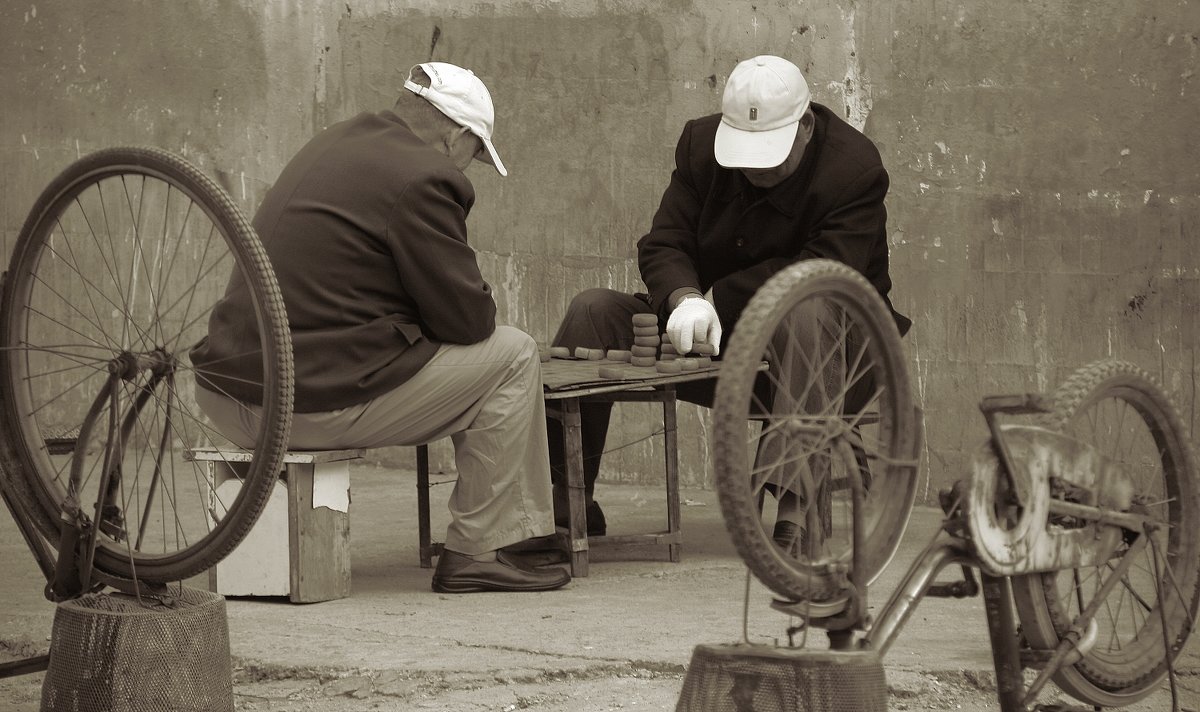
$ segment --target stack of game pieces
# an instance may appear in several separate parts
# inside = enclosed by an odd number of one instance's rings
[[[634,366],[653,367],[655,364],[661,339],[659,334],[657,316],[653,314],[639,313],[632,316],[634,343],[631,349],[631,362]]]
[[[663,338],[660,348],[660,357],[656,364],[656,370],[660,373],[668,374],[673,373],[677,373],[681,371],[680,365],[678,361],[679,357],[676,349],[670,340]]]
[[[655,367],[661,373],[675,373],[685,371],[691,371],[710,367],[712,363],[711,356],[715,349],[711,344],[694,344],[691,353],[687,355],[680,355],[672,343],[668,340],[664,340],[661,346],[661,356]],[[696,356],[690,356],[693,352]]]

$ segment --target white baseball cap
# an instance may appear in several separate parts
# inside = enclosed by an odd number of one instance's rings
[[[469,70],[449,63],[439,62],[428,62],[413,66],[404,84],[405,88],[423,97],[456,123],[468,129],[482,141],[487,150],[487,157],[480,158],[492,164],[503,177],[508,173],[491,140],[494,127],[494,109],[490,94],[482,81]],[[421,86],[412,80],[412,72],[419,66],[430,79],[430,87]]]
[[[730,168],[771,168],[783,163],[791,151],[801,118],[810,106],[811,96],[806,80],[798,67],[789,61],[776,56],[763,55],[739,62],[727,80],[722,99],[722,120],[717,130],[714,147],[715,157],[720,165]]]

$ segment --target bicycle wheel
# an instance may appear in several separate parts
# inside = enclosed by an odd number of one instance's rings
[[[69,166],[41,193],[19,235],[4,282],[0,327],[0,426],[7,484],[47,539],[57,545],[60,521],[69,489],[98,533],[94,567],[113,576],[159,582],[181,580],[212,566],[240,541],[263,507],[280,466],[291,419],[292,376],[291,345],[283,302],[265,253],[253,229],[229,197],[217,185],[180,157],[152,148],[114,148],[92,153]],[[262,363],[263,426],[248,467],[235,465],[243,482],[237,495],[215,491],[204,465],[189,458],[191,448],[228,444],[194,403],[196,372],[187,351],[206,335],[209,314],[235,273],[252,293],[261,349],[250,357]],[[110,486],[100,493],[103,472],[110,472]]]
[[[872,581],[895,553],[916,494],[918,433],[899,334],[883,299],[867,280],[847,265],[827,260],[799,262],[775,275],[759,289],[745,309],[730,340],[718,384],[713,408],[715,478],[723,516],[736,548],[753,573],[771,590],[789,600],[831,600],[844,588],[844,572],[856,551]],[[773,535],[778,511],[761,504],[785,497],[790,492],[804,508],[795,518],[802,533],[800,542],[775,542]],[[864,539],[854,542],[850,488],[856,479],[867,489],[860,512]],[[747,422],[761,420],[761,433]]]
[[[1043,425],[1074,436],[1122,468],[1133,479],[1133,511],[1146,514],[1161,527],[1097,612],[1098,635],[1094,646],[1080,661],[1061,670],[1053,679],[1065,691],[1087,703],[1104,706],[1125,706],[1152,692],[1167,674],[1169,646],[1171,659],[1182,649],[1195,618],[1200,590],[1198,575],[1200,505],[1193,456],[1178,413],[1156,383],[1137,366],[1117,361],[1102,361],[1078,370],[1054,393],[1055,409]],[[1132,543],[1130,536],[1107,563],[1099,567],[1061,571],[1014,578],[1014,597],[1025,636],[1034,648],[1053,650]],[[1050,523],[1070,527],[1070,521],[1055,522]]]

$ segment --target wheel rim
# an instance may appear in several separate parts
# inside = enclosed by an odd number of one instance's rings
[[[1061,669],[1054,679],[1067,693],[1097,705],[1126,705],[1140,699],[1154,689],[1166,674],[1162,621],[1165,611],[1173,657],[1183,645],[1195,610],[1196,572],[1194,537],[1195,493],[1190,482],[1190,458],[1170,406],[1150,383],[1118,374],[1118,379],[1103,386],[1069,412],[1062,412],[1058,428],[1083,442],[1120,467],[1132,479],[1133,511],[1147,516],[1160,527],[1150,535],[1152,541],[1136,557],[1094,617],[1099,629],[1095,644],[1077,664]],[[1025,625],[1026,634],[1035,648],[1054,648],[1130,548],[1126,543],[1102,566],[1047,573],[1021,581],[1015,589]],[[1052,523],[1070,527],[1070,522],[1051,519]],[[1165,582],[1161,591],[1163,606],[1159,604],[1159,581]]]
[[[139,358],[158,363],[154,371],[134,369],[117,382],[119,445],[113,447],[120,475],[113,494],[120,513],[101,514],[95,565],[117,575],[180,578],[203,569],[212,561],[206,550],[225,547],[227,520],[215,521],[210,512],[234,512],[250,504],[241,494],[218,494],[208,483],[204,464],[186,458],[192,447],[228,445],[194,403],[195,374],[187,352],[207,332],[209,312],[224,292],[231,272],[247,268],[230,228],[197,191],[151,161],[131,165],[100,162],[96,169],[78,174],[32,222],[13,259],[5,328],[10,427],[20,433],[18,450],[46,512],[59,512],[73,466],[81,475],[78,503],[88,519],[97,520],[95,509],[109,436],[107,403],[89,433],[80,434],[88,408],[104,390],[111,366]],[[272,374],[266,364],[276,350],[263,339],[265,380],[286,378],[290,394],[290,374]],[[260,333],[270,333],[265,312],[259,315]]]

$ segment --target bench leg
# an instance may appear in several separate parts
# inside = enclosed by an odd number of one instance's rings
[[[431,568],[433,558],[435,554],[431,538],[429,490],[429,462],[428,447],[425,443],[416,448],[417,464],[417,490],[419,537],[419,556],[421,568]]]
[[[324,506],[314,507],[313,494],[318,468],[347,468],[346,462],[316,464],[286,464],[288,504],[290,575],[290,600],[296,603],[321,601],[344,598],[350,595],[351,572],[349,522],[347,512],[334,510]]]

